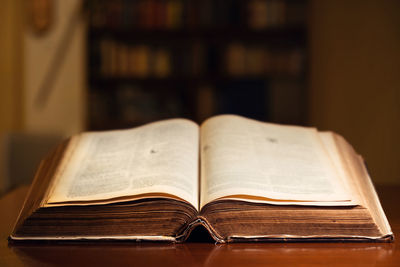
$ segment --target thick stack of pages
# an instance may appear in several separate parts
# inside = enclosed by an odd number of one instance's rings
[[[174,119],[152,123],[135,129],[84,133],[74,136],[59,146],[40,165],[10,240],[159,240],[178,242],[184,241],[195,227],[203,225],[217,242],[254,241],[275,240],[279,241],[320,240],[389,241],[393,239],[393,235],[370,179],[361,158],[343,138],[331,132],[319,132],[313,128],[286,126],[260,122],[233,115],[223,115],[209,119],[200,126],[188,120]]]

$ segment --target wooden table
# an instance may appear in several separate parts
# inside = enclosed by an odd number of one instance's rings
[[[315,265],[378,266],[400,266],[400,246],[397,241],[393,243],[246,243],[223,245],[216,245],[211,242],[190,242],[183,244],[149,243],[137,243],[69,244],[38,244],[33,243],[27,244],[9,245],[7,239],[17,216],[27,191],[27,187],[22,187],[6,195],[0,199],[0,266],[75,266],[79,265],[100,266],[135,266],[139,265],[152,266],[231,266],[272,265],[286,266],[301,265],[306,266]],[[384,208],[396,237],[400,239],[400,186],[381,186],[377,188]]]

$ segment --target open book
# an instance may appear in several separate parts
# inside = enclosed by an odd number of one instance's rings
[[[115,239],[184,241],[196,226],[204,226],[217,242],[284,240],[370,240],[391,241],[393,235],[370,179],[361,158],[343,138],[331,132],[320,132],[312,128],[265,123],[233,115],[221,115],[209,119],[200,126],[191,121],[183,119],[172,119],[148,124],[134,129],[84,133],[74,136],[59,146],[40,165],[28,196],[10,238],[14,240],[44,240]]]

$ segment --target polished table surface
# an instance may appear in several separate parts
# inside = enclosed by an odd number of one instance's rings
[[[196,240],[182,244],[158,243],[134,243],[130,242],[118,243],[78,243],[58,244],[50,243],[8,244],[7,238],[11,231],[27,191],[27,187],[21,187],[0,198],[0,266],[92,266],[226,266],[263,266],[267,265],[292,266],[296,265],[307,266],[313,265],[368,266],[400,266],[400,246],[397,241],[390,243],[246,243],[216,245],[212,242],[196,242]],[[396,238],[400,236],[400,186],[378,186],[377,191]]]

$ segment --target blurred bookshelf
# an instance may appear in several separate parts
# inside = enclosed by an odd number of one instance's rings
[[[174,117],[188,118],[200,123],[209,116],[225,113],[232,113],[271,122],[304,124],[306,92],[307,50],[307,29],[306,24],[307,0],[206,0],[202,1],[174,0],[88,0],[88,7],[90,16],[88,35],[89,129],[96,130],[133,127],[147,122]]]

